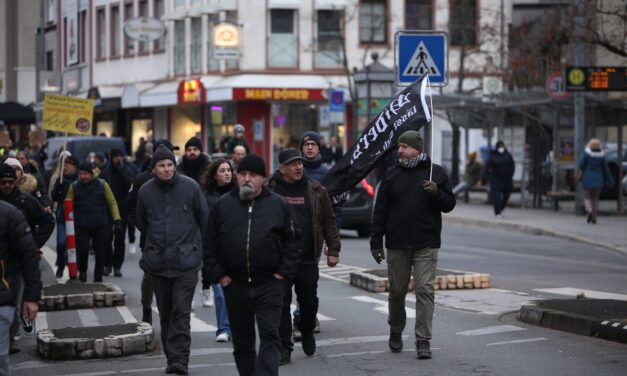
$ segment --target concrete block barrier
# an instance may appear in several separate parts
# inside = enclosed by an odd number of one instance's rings
[[[41,300],[39,302],[39,311],[50,311],[89,308],[120,306],[125,304],[125,294],[118,286],[112,283],[68,283],[64,284],[54,284],[44,286]]]

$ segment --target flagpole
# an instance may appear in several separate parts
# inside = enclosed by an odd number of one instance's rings
[[[433,109],[432,97],[431,86],[429,78],[429,75],[427,75],[427,83],[429,90],[430,107],[431,117],[431,127],[430,131],[431,139],[431,145],[430,150],[432,154],[432,156],[430,159],[431,163],[430,164],[430,175],[429,180],[432,181],[433,165],[434,142],[434,119],[435,115]]]

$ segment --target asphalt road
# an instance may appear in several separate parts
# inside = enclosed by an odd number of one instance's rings
[[[581,375],[623,375],[627,366],[627,345],[527,325],[516,320],[515,313],[521,302],[541,297],[564,297],[582,290],[592,297],[606,292],[627,299],[627,258],[604,249],[553,238],[471,227],[446,226],[438,268],[491,273],[494,288],[486,290],[460,291],[441,291],[436,294],[436,309],[434,321],[433,360],[416,360],[412,337],[413,319],[409,319],[405,334],[405,351],[399,354],[391,354],[387,347],[387,295],[367,292],[350,286],[347,282],[350,270],[382,268],[371,259],[367,239],[358,239],[348,231],[343,238],[342,265],[336,269],[323,268],[319,291],[322,332],[317,336],[318,350],[313,357],[306,357],[297,344],[291,364],[280,368],[281,374],[298,375],[532,375],[558,374]],[[163,374],[165,359],[158,349],[153,353],[116,359],[61,362],[42,361],[36,354],[33,337],[25,337],[19,343],[24,351],[11,356],[15,375],[58,375]],[[126,322],[140,318],[138,253],[127,255],[122,278],[110,277],[106,279],[119,285],[127,294],[127,307],[48,313],[44,323],[52,328],[73,325],[93,325]],[[191,374],[236,375],[230,345],[215,343],[215,313],[213,308],[201,308],[201,296],[197,294],[192,322],[192,341]],[[47,283],[54,280],[50,266],[42,262]],[[410,294],[407,302],[408,316],[413,316],[413,299]]]

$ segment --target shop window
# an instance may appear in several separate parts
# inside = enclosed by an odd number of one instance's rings
[[[124,56],[130,56],[134,55],[134,51],[135,41],[125,35],[124,36]],[[124,22],[134,17],[133,10],[133,2],[128,2],[124,4]]]
[[[295,19],[295,11],[290,9],[272,9],[270,12],[270,34],[268,40],[268,65],[271,67],[297,67],[297,41]]]
[[[119,57],[119,52],[120,30],[120,12],[118,6],[111,6],[110,13],[110,57]]]
[[[209,14],[208,19],[209,31],[207,41],[207,51],[208,55],[207,58],[207,62],[208,66],[207,67],[208,71],[219,71],[220,67],[220,60],[213,58],[213,28],[219,21],[219,14]]]
[[[165,11],[164,4],[164,0],[154,0],[154,5],[153,14],[155,18],[161,20],[163,16]],[[161,37],[154,42],[153,51],[156,52],[160,52],[164,51],[165,47],[165,36]]]
[[[343,62],[341,24],[343,17],[343,12],[334,10],[321,10],[317,12],[317,38],[316,61],[316,67],[327,68],[341,67]]]
[[[141,17],[148,17],[148,1],[146,0],[140,0],[138,4],[138,15]],[[147,42],[138,42],[138,50],[139,54],[147,54],[149,51],[149,43]]]
[[[106,28],[105,8],[100,8],[96,10],[96,28],[97,32],[96,47],[96,59],[104,59],[106,56]]]
[[[185,22],[182,20],[176,20],[175,23],[175,29],[174,58],[174,74],[180,75],[185,73]]]
[[[433,0],[406,0],[405,5],[405,28],[409,30],[433,30],[432,14]]]
[[[200,73],[202,69],[202,22],[201,18],[191,18],[191,31],[192,35],[191,48],[191,67],[192,73]]]
[[[359,12],[359,33],[360,43],[368,44],[375,43],[382,44],[387,42],[387,0],[361,0]]]
[[[477,0],[450,0],[450,11],[449,32],[451,45],[463,46],[475,46],[477,43],[477,27],[478,23],[477,16]]]
[[[192,137],[196,136],[200,137],[201,127],[201,113],[200,106],[186,106],[182,107],[179,107],[173,110],[172,116],[171,133],[171,142],[175,145],[183,145]],[[175,155],[181,155],[185,150],[175,151]]]
[[[86,47],[87,45],[86,40],[88,36],[87,29],[87,12],[88,11],[84,10],[79,13],[79,41],[80,45],[79,58],[79,63],[84,64],[86,61]]]
[[[237,11],[227,11],[225,21],[233,23],[238,24],[238,16]],[[238,68],[238,61],[237,59],[234,59],[230,60],[226,60],[226,69],[229,70],[233,70]]]

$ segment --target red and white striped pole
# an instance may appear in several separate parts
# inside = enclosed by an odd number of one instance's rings
[[[73,217],[74,216],[73,209],[73,199],[64,199],[64,208],[66,236],[67,262],[69,274],[70,279],[73,280],[77,279],[77,271],[76,250],[75,231]]]

